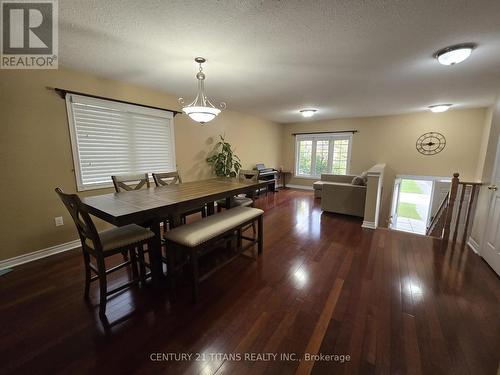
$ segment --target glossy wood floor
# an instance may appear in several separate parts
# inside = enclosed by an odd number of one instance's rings
[[[167,292],[147,288],[128,291],[110,300],[107,310],[111,326],[105,330],[97,317],[97,284],[92,291],[94,306],[88,307],[83,298],[83,262],[78,250],[22,266],[0,278],[0,372],[28,374],[128,373],[201,374],[340,374],[344,373],[427,374],[496,374],[500,356],[500,280],[482,259],[466,248],[441,249],[438,241],[430,238],[385,230],[362,230],[358,219],[332,214],[323,214],[309,192],[287,190],[259,199],[257,205],[265,209],[265,252],[258,261],[241,257],[202,284],[200,305],[193,307],[188,287],[180,290],[172,302]],[[245,360],[245,354],[278,353],[274,361],[271,355],[258,361]],[[304,353],[338,355],[331,359],[304,360]],[[169,353],[192,353],[192,358],[170,358]],[[195,357],[197,353],[204,353],[206,357]]]

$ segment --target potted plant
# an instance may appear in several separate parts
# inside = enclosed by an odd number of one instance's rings
[[[207,162],[212,165],[212,168],[215,174],[220,177],[236,177],[238,173],[241,168],[241,163],[239,158],[234,152],[231,147],[229,143],[225,141],[224,136],[219,135],[220,141],[215,145],[211,156],[206,159]]]

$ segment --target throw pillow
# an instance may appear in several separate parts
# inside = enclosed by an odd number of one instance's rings
[[[366,184],[364,180],[361,176],[355,176],[351,182],[352,186],[353,185],[365,186]]]
[[[368,184],[367,183],[367,173],[365,170],[360,176],[363,180],[364,181],[364,185]]]

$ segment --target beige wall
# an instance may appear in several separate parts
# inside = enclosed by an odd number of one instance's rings
[[[65,102],[46,86],[65,88],[107,97],[174,109],[179,109],[176,98],[165,93],[126,83],[104,79],[74,71],[60,69],[51,71],[12,71],[0,70],[0,161],[2,182],[0,190],[2,214],[0,218],[0,260],[31,252],[76,239],[77,235],[69,216],[53,191],[56,186],[60,186],[66,191],[72,192],[76,191],[66,113]],[[184,115],[175,116],[175,126],[177,163],[185,181],[207,178],[212,174],[205,160],[206,155],[213,148],[213,138],[224,132],[228,141],[232,143],[245,168],[250,168],[257,162],[263,162],[271,166],[280,165],[281,126],[277,124],[244,114],[228,110],[223,112],[217,119],[203,126],[193,122]],[[55,216],[64,216],[65,226],[55,228],[53,221]],[[85,194],[99,194],[108,190],[96,190]]]
[[[359,130],[353,136],[351,174],[360,173],[378,163],[386,163],[380,226],[385,226],[390,213],[390,205],[394,180],[396,174],[440,176],[451,176],[453,172],[459,172],[463,180],[476,180],[478,166],[487,114],[487,108],[474,109],[452,110],[444,113],[436,114],[428,112],[404,115],[340,119],[336,120],[296,123],[283,125],[283,166],[288,169],[294,170],[294,138],[291,133],[304,132]],[[446,137],[447,145],[441,153],[433,156],[424,156],[416,151],[415,142],[420,135],[430,131],[438,131]],[[293,178],[289,184],[311,185],[314,180]]]

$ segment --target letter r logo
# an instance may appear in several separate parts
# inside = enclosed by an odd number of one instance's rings
[[[53,2],[32,2],[2,1],[2,54],[28,54],[32,55],[49,54],[53,53]]]

